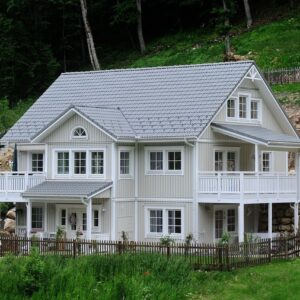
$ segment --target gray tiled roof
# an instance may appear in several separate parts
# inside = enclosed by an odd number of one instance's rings
[[[198,136],[208,123],[222,104],[238,84],[249,69],[254,63],[250,61],[240,62],[149,68],[113,70],[90,72],[83,72],[65,73],[60,76],[13,127],[4,135],[3,141],[28,141],[71,105],[78,106],[85,106],[84,112],[101,124],[107,124],[103,121],[110,114],[102,112],[100,106],[104,110],[110,107],[114,118],[121,114],[116,112],[117,107],[128,122],[126,129],[130,127],[138,138],[159,138],[192,137]],[[99,107],[97,110],[87,107]]]
[[[110,181],[102,182],[76,181],[46,181],[25,191],[23,194],[24,197],[36,197],[40,196],[49,197],[53,197],[57,196],[62,197],[88,197],[96,193],[100,192],[111,185],[113,184]]]
[[[212,123],[212,128],[219,128],[229,132],[237,134],[257,141],[265,144],[272,145],[277,145],[283,143],[286,145],[291,145],[300,146],[300,140],[298,137],[272,131],[263,127],[259,126],[243,125],[225,124]]]

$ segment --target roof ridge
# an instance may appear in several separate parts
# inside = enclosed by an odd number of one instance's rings
[[[86,71],[82,71],[66,72],[60,74],[62,75],[73,75],[86,74],[93,73],[91,74],[100,73],[118,72],[135,71],[140,71],[158,69],[169,69],[188,68],[192,68],[208,66],[225,65],[241,64],[252,63],[256,63],[252,60],[241,60],[243,61],[219,62],[212,63],[194,64],[173,65],[168,66],[164,66],[144,67],[139,67],[133,68],[135,67],[127,68],[108,69],[102,70],[97,70],[93,71],[93,70]]]

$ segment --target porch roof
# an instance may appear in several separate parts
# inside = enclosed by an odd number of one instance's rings
[[[278,133],[266,128],[260,126],[254,125],[226,124],[212,123],[211,126],[215,131],[235,138],[244,140],[253,143],[255,143],[267,146],[284,147],[284,146],[293,147],[297,148],[300,147],[300,141],[299,137],[287,135],[288,134]]]
[[[113,185],[111,181],[98,182],[92,181],[44,181],[44,182],[26,190],[22,195],[25,198],[47,197],[74,198],[90,198],[99,194]]]

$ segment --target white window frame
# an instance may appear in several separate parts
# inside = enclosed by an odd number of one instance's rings
[[[35,205],[37,206],[32,206],[31,211],[31,226],[33,231],[40,232],[44,230],[44,218],[45,220],[44,211],[45,213],[44,207],[40,205]],[[41,209],[42,213],[42,227],[36,228],[35,229],[32,225],[33,219],[33,209]]]
[[[184,216],[185,211],[184,207],[173,206],[145,206],[144,209],[144,214],[145,237],[148,238],[160,238],[164,236],[169,236],[175,239],[183,239],[185,235],[185,214]],[[181,233],[173,233],[169,234],[168,231],[168,211],[170,211],[177,210],[181,211]],[[163,226],[162,233],[156,233],[150,232],[150,211],[152,210],[162,210],[163,222]]]
[[[97,148],[91,148],[87,149],[81,148],[68,148],[70,149],[62,148],[57,148],[53,149],[52,154],[53,159],[52,160],[52,168],[54,176],[54,177],[59,178],[81,178],[79,179],[88,178],[86,179],[94,178],[105,179],[106,177],[106,161],[107,163],[106,154],[106,148],[104,147],[101,147]],[[92,174],[91,171],[91,152],[103,152],[104,157],[103,174]],[[74,171],[74,153],[77,152],[86,152],[86,173],[84,174],[75,174]],[[69,154],[69,173],[67,174],[58,174],[57,171],[57,166],[58,152],[68,152]]]
[[[252,97],[251,93],[243,92],[237,94],[237,96],[233,96],[227,99],[226,104],[225,111],[226,109],[226,121],[232,122],[257,123],[255,124],[263,122],[262,121],[262,99],[260,98]],[[240,118],[239,113],[240,113],[239,106],[239,101],[240,97],[246,97],[246,118]],[[235,117],[229,117],[228,114],[228,104],[229,100],[234,100],[235,102]],[[257,102],[257,110],[258,118],[256,119],[252,119],[251,116],[251,102],[253,101]]]
[[[128,146],[128,147],[123,146],[118,148],[118,178],[121,179],[133,179],[134,177],[134,158],[135,160],[134,153],[134,147],[132,147]],[[120,170],[121,168],[121,163],[120,165],[121,159],[121,152],[129,152],[129,174],[121,174]]]
[[[215,147],[213,150],[213,171],[218,172],[235,172],[240,170],[240,147]],[[234,171],[227,171],[227,153],[230,152],[235,152],[236,154],[236,170]],[[215,171],[215,153],[217,152],[223,152],[223,163],[225,167],[226,168],[222,171]]]
[[[44,172],[45,170],[45,153],[41,151],[33,151],[29,152],[30,168],[28,168],[32,171],[30,172]],[[33,171],[32,168],[32,161],[33,163],[32,156],[34,154],[42,154],[43,156],[43,170],[41,171]]]
[[[70,138],[71,140],[76,139],[83,140],[84,138],[84,140],[88,139],[88,133],[85,127],[84,127],[80,125],[76,126],[71,130]],[[74,136],[74,133],[76,129],[77,129],[80,128],[84,130],[86,134],[85,136]]]
[[[265,173],[267,173],[265,174],[270,173],[274,171],[274,152],[272,151],[261,151],[260,156],[260,160],[261,172]],[[270,170],[268,171],[263,171],[263,155],[264,153],[268,153],[270,154],[269,158]]]
[[[145,162],[145,175],[184,175],[184,159],[185,155],[184,146],[167,146],[169,147],[163,146],[162,147],[156,146],[148,146],[144,148]],[[181,152],[181,170],[168,170],[168,152]],[[151,170],[150,167],[150,152],[163,152],[163,169],[161,170]]]

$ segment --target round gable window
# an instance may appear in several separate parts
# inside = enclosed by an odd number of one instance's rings
[[[72,138],[87,138],[87,133],[85,129],[81,127],[78,127],[74,129],[72,133]]]

